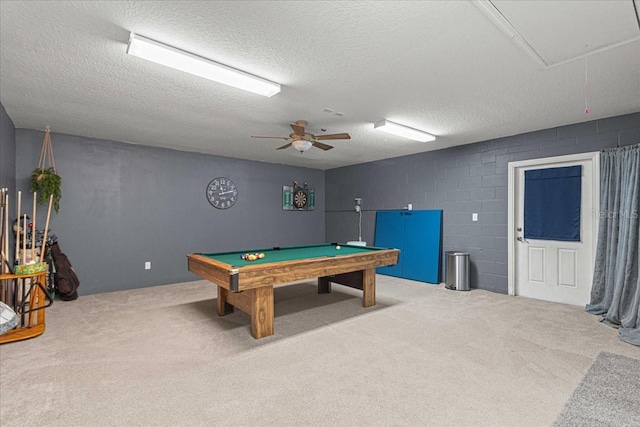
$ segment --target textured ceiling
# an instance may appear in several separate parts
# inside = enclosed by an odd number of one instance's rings
[[[0,1],[0,100],[18,128],[44,129],[47,124],[56,132],[321,169],[326,169],[416,153],[568,124],[640,111],[640,31],[633,1],[495,2],[378,1],[374,2],[132,1],[20,2]],[[282,92],[269,99],[182,73],[125,54],[130,31],[283,84]],[[287,136],[291,131],[289,122],[305,119],[312,134],[350,132],[352,140],[330,142],[335,148],[327,152],[313,148],[302,155],[292,149],[275,151],[284,141],[251,139],[251,135]],[[385,118],[438,135],[433,143],[415,142],[374,131],[373,123]],[[588,80],[585,85],[585,58],[588,62]],[[591,114],[584,114],[586,98]]]

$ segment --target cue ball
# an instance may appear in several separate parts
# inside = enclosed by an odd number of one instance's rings
[[[338,244],[336,247],[336,250],[340,250],[341,248]]]

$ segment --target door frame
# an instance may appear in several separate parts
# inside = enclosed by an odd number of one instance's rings
[[[508,295],[516,296],[516,280],[517,272],[515,248],[515,217],[517,205],[515,181],[517,169],[524,167],[535,166],[548,166],[561,163],[583,161],[591,161],[593,166],[592,183],[593,194],[592,201],[592,205],[590,210],[593,216],[592,227],[592,251],[593,257],[592,262],[595,261],[599,224],[600,180],[600,152],[589,152],[576,154],[553,157],[541,158],[510,162],[508,164],[508,267]]]

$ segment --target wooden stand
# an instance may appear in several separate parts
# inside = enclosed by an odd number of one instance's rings
[[[46,272],[35,275],[0,274],[0,283],[3,288],[8,286],[12,288],[14,292],[19,293],[19,288],[23,291],[19,296],[21,300],[15,305],[20,308],[16,311],[17,315],[21,317],[21,321],[16,328],[0,336],[0,344],[22,340],[35,337],[41,335],[45,329],[45,308],[51,305],[51,300],[45,292],[44,288],[46,277]],[[26,283],[30,278],[30,284]]]

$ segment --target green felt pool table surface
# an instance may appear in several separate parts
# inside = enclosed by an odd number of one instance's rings
[[[220,253],[215,253],[201,254],[204,256],[235,267],[241,267],[249,265],[254,265],[306,259],[328,257],[336,257],[379,250],[384,248],[357,246],[339,245],[341,249],[336,249],[338,246],[331,244],[288,247],[277,249],[273,248]],[[240,257],[246,253],[252,254],[259,253],[265,253],[265,258],[252,261],[244,260]]]

